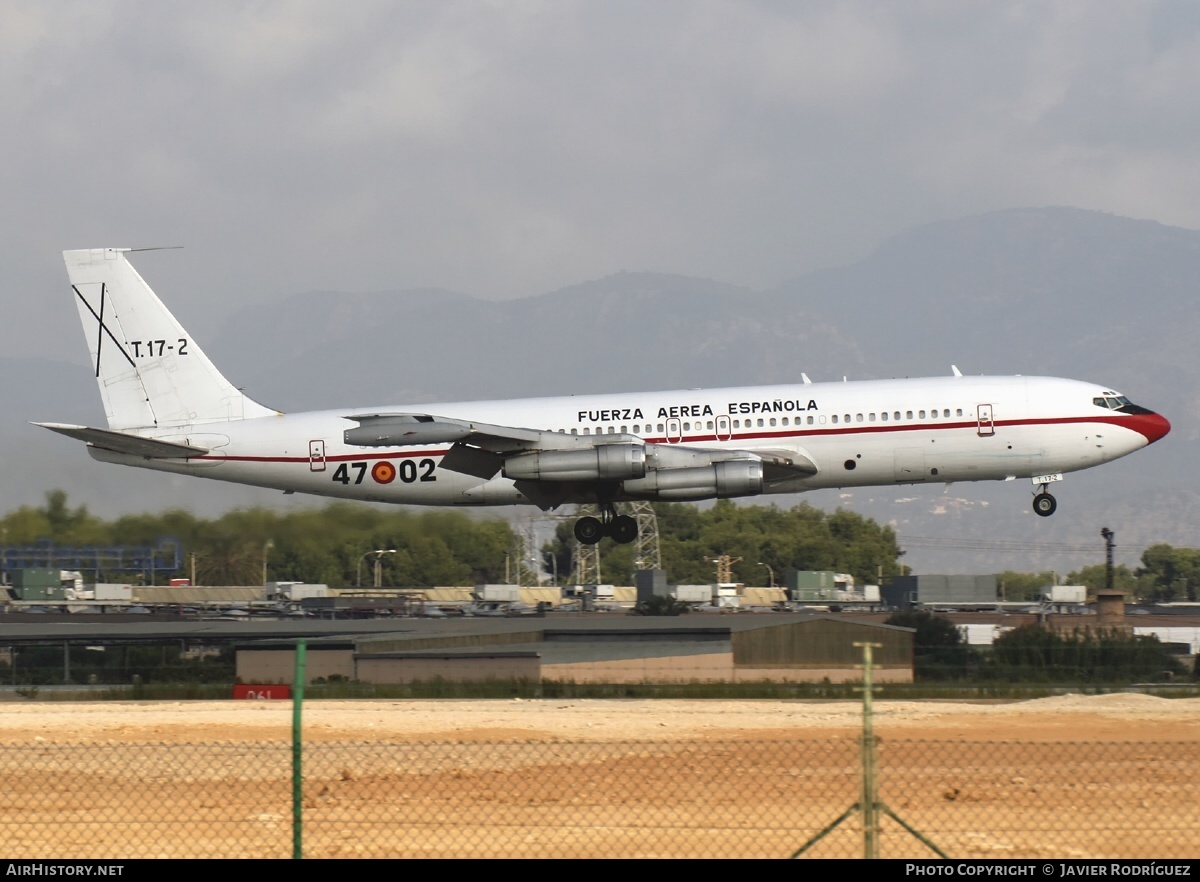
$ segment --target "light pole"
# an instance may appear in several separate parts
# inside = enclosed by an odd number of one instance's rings
[[[774,589],[775,585],[775,581],[774,572],[770,565],[763,562],[758,562],[758,565],[762,566],[768,569],[769,577],[769,588]]]
[[[268,579],[268,551],[274,547],[274,541],[268,538],[263,545],[262,558],[262,585],[266,586]]]
[[[375,555],[374,568],[374,587],[378,588],[381,587],[381,560],[383,555],[396,553],[398,549],[392,548],[387,549],[378,549],[367,552],[361,556],[358,562],[356,573],[356,587],[361,587],[361,574],[362,564],[364,560],[372,555]]]

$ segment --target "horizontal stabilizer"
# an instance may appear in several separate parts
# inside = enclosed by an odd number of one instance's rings
[[[148,438],[124,432],[90,427],[51,423],[32,423],[71,438],[85,442],[90,445],[119,453],[155,459],[185,459],[209,453],[208,449],[177,443]]]

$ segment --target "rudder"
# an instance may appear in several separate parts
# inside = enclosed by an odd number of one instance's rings
[[[128,249],[106,248],[62,252],[83,325],[110,429],[160,428],[236,420],[272,415],[277,412],[254,402],[226,380],[126,259]]]

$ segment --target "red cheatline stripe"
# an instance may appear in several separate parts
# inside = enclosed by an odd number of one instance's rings
[[[976,420],[950,423],[918,423],[899,425],[840,426],[835,428],[809,429],[774,432],[762,431],[749,433],[736,430],[727,443],[736,443],[741,440],[766,439],[777,440],[791,438],[820,437],[936,430],[941,431],[960,429],[978,430]],[[1113,425],[1137,432],[1137,416],[1115,415],[1111,416],[1048,418],[996,421],[992,425],[997,429],[1019,426],[1085,424]],[[449,450],[423,450],[380,453],[359,453],[325,457],[325,462],[363,461],[444,456]],[[224,461],[287,463],[310,463],[309,457],[233,456],[201,456],[194,459],[210,459]],[[717,441],[715,434],[685,436],[678,444]],[[647,437],[642,439],[646,443],[662,444],[669,443],[665,437]]]

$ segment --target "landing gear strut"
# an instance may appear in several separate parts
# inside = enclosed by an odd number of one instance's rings
[[[601,510],[601,518],[586,516],[578,520],[574,526],[574,535],[580,543],[588,545],[596,544],[607,535],[619,544],[627,544],[635,541],[638,535],[638,525],[636,519],[627,515],[617,515],[614,504],[610,502],[602,502],[600,506]]]
[[[1033,497],[1033,509],[1036,514],[1042,517],[1048,517],[1056,512],[1057,504],[1055,497],[1044,490],[1045,485],[1042,485],[1043,489]]]

